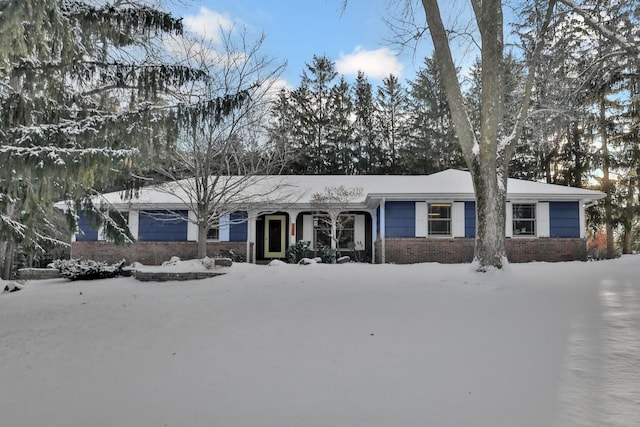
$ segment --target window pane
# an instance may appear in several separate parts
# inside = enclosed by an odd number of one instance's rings
[[[535,219],[535,204],[513,204],[513,219]]]
[[[207,239],[210,240],[219,240],[219,219],[217,218],[212,218],[212,215],[209,215],[208,218],[209,223],[209,227],[210,227],[207,232]]]
[[[451,204],[447,203],[435,203],[428,205],[428,235],[443,236],[451,236]]]
[[[429,204],[429,209],[428,213],[430,219],[437,219],[435,218],[444,219],[451,219],[451,204]]]
[[[429,220],[429,235],[450,235],[451,233],[450,227],[451,225],[450,221],[446,220]]]
[[[331,244],[330,231],[326,229],[316,229],[314,233],[314,247],[317,248],[317,244],[319,243],[325,246],[330,246]]]
[[[210,228],[207,233],[207,239],[212,240],[218,240],[219,238],[219,230],[216,226],[216,228]]]
[[[535,216],[536,208],[535,204],[512,204],[513,214],[513,236],[536,236],[536,221]]]

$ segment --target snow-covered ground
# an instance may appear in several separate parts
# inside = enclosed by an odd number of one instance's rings
[[[81,283],[62,280],[31,281],[21,292],[0,294],[0,425],[13,427],[162,426],[322,427],[329,426],[543,427],[550,426],[640,426],[640,256],[626,256],[617,260],[597,262],[511,264],[506,272],[472,273],[467,265],[295,265],[261,266],[236,264],[223,276],[192,282],[141,283],[130,277]]]

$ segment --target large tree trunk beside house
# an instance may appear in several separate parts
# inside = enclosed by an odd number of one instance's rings
[[[471,1],[481,39],[481,85],[480,129],[473,129],[461,90],[446,31],[443,24],[437,0],[422,0],[430,33],[434,46],[435,56],[445,89],[457,138],[472,176],[476,200],[476,243],[474,255],[477,271],[484,271],[491,267],[501,268],[506,261],[505,232],[508,165],[524,125],[530,100],[535,75],[534,71],[542,50],[544,37],[551,19],[555,1],[550,1],[542,21],[541,29],[529,62],[529,73],[525,81],[521,107],[512,130],[504,129],[504,102],[505,90],[503,69],[504,65],[503,18],[501,0]]]
[[[474,257],[478,270],[484,270],[489,267],[501,268],[506,258],[505,239],[504,232],[505,224],[506,180],[508,157],[507,144],[499,145],[504,106],[504,91],[502,67],[503,61],[503,22],[501,4],[500,0],[486,0],[480,5],[473,4],[482,39],[482,81],[481,104],[481,127],[478,138],[471,124],[458,79],[447,36],[441,17],[437,0],[422,0],[434,46],[436,59],[446,92],[457,137],[472,176],[476,198],[476,243]]]
[[[485,173],[481,170],[477,170],[472,176],[476,198],[476,212],[477,216],[476,227],[476,235],[474,255],[474,260],[479,270],[483,270],[490,266],[501,268],[506,260],[505,224],[506,216],[506,179],[502,179],[495,174]]]

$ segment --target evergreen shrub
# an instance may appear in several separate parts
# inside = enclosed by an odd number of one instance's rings
[[[309,257],[310,253],[309,247],[310,249],[311,242],[307,241],[299,241],[287,248],[286,257],[287,262],[293,264],[297,264],[301,259]]]
[[[123,260],[118,263],[111,265],[105,262],[99,262],[91,260],[76,260],[72,259],[68,260],[59,259],[51,263],[52,267],[58,270],[61,276],[70,280],[91,280],[108,278],[112,278],[121,274],[125,261]]]
[[[318,241],[316,250],[318,258],[319,256],[323,263],[335,263],[337,258],[337,251],[329,246],[327,246],[319,242]]]

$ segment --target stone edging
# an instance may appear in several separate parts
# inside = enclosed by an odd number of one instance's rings
[[[158,282],[171,281],[183,281],[204,279],[226,274],[223,272],[180,272],[145,272],[135,271],[133,274],[137,280],[145,282],[154,281]]]

